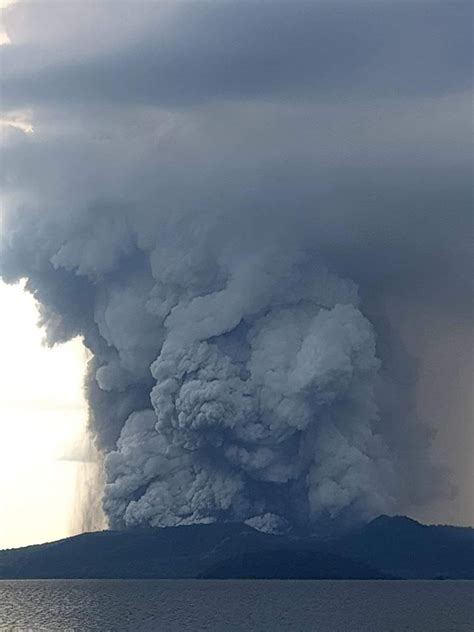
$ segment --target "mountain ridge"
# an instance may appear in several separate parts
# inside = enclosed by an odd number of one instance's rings
[[[444,525],[425,525],[405,516],[382,516],[344,534],[323,540],[317,537],[267,534],[241,523],[214,523],[162,528],[140,528],[121,531],[116,530],[86,533],[47,543],[0,551],[0,578],[229,578],[236,577],[323,579],[445,578],[460,579],[474,579],[474,529],[467,527],[452,527]]]

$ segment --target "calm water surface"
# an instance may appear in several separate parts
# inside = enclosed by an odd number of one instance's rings
[[[287,631],[306,632],[474,632],[474,582],[430,581],[403,582],[387,581],[207,581],[171,580],[6,580],[0,582],[0,630],[100,632],[128,630],[132,631],[189,632],[207,631],[212,632],[242,631],[275,632]]]

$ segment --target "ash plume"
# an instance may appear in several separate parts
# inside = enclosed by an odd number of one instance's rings
[[[431,433],[416,412],[416,369],[390,325],[379,318],[388,297],[412,297],[422,287],[427,299],[454,296],[453,310],[468,311],[465,232],[469,216],[468,146],[464,125],[469,112],[468,69],[458,62],[466,50],[465,3],[451,11],[441,4],[349,4],[342,10],[325,3],[230,4],[147,4],[136,10],[108,5],[42,7],[34,4],[10,8],[6,22],[19,43],[4,50],[4,106],[8,112],[33,111],[33,135],[9,127],[5,133],[4,210],[0,274],[11,283],[25,276],[28,290],[37,298],[49,345],[80,336],[92,354],[86,381],[92,436],[104,459],[105,482],[103,504],[110,526],[165,526],[241,519],[266,530],[313,528],[332,520],[355,521],[421,504],[451,493],[451,483],[430,456]],[[402,52],[393,34],[408,20]],[[46,39],[40,26],[52,17],[53,30]],[[452,280],[435,288],[434,278]]]

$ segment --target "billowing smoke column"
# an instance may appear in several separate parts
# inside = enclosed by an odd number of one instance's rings
[[[111,526],[174,525],[222,520],[245,520],[263,529],[315,528],[332,520],[344,522],[369,518],[381,512],[402,511],[440,494],[444,483],[427,456],[431,436],[415,415],[416,371],[385,322],[367,316],[369,303],[384,303],[385,296],[411,296],[444,274],[466,269],[458,237],[466,234],[465,156],[470,154],[461,122],[471,103],[462,93],[467,70],[459,66],[463,19],[456,12],[447,21],[442,3],[401,8],[399,4],[349,4],[341,11],[323,3],[267,3],[234,3],[146,3],[138,10],[126,3],[62,4],[45,12],[38,3],[21,3],[8,14],[12,46],[4,47],[3,92],[10,126],[4,132],[4,210],[0,274],[10,283],[26,277],[28,290],[36,297],[50,345],[81,335],[91,354],[86,383],[92,436],[104,457],[106,483],[103,504]],[[32,115],[34,134],[20,122]],[[436,284],[436,296],[451,284]]]
[[[360,310],[356,284],[332,274],[316,263],[315,258],[285,241],[270,224],[261,239],[244,241],[236,231],[221,229],[216,244],[208,243],[217,217],[211,213],[200,218],[200,234],[179,224],[163,229],[161,216],[146,214],[146,232],[140,233],[140,213],[119,220],[100,211],[86,215],[88,224],[61,239],[61,244],[39,244],[30,253],[21,252],[14,229],[6,230],[13,239],[6,261],[14,262],[14,252],[30,263],[28,287],[40,301],[44,323],[53,341],[80,334],[93,355],[89,369],[87,390],[91,411],[91,428],[105,457],[106,486],[103,504],[111,526],[165,526],[221,520],[244,520],[268,530],[315,525],[333,518],[348,520],[365,518],[396,508],[413,468],[407,466],[406,441],[393,446],[377,398],[382,381],[374,328]],[[32,215],[25,225],[30,246],[43,237]],[[399,433],[407,419],[393,419]]]
[[[306,279],[290,267],[273,276],[272,263],[250,261],[240,264],[222,289],[176,302],[164,320],[164,343],[150,370],[156,382],[150,394],[152,410],[133,413],[124,424],[116,449],[105,458],[108,475],[105,504],[108,513],[130,525],[145,522],[160,525],[228,519],[245,519],[270,514],[294,523],[327,512],[333,516],[351,506],[366,515],[390,506],[390,465],[383,442],[376,435],[377,411],[373,394],[378,365],[372,328],[356,307],[357,299],[354,287],[322,271],[306,271]],[[109,371],[121,371],[117,366],[99,368],[99,387]]]

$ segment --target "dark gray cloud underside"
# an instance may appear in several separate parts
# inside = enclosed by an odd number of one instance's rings
[[[175,8],[170,19],[166,4],[148,7],[146,31],[125,44],[91,59],[85,55],[59,64],[38,63],[34,71],[15,72],[16,55],[32,56],[33,50],[16,51],[14,46],[4,54],[4,100],[10,106],[21,106],[31,98],[40,103],[61,101],[70,106],[97,102],[157,104],[169,106],[188,106],[213,100],[276,99],[290,102],[317,97],[321,99],[356,97],[364,98],[436,95],[467,90],[471,84],[472,7],[470,2],[390,2],[379,4],[359,2],[235,3],[183,3]]]

